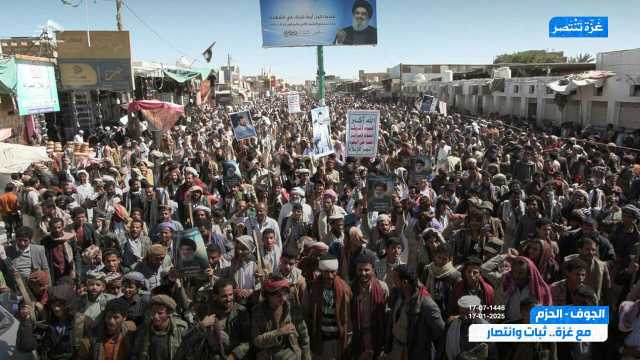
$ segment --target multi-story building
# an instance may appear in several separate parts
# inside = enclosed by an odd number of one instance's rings
[[[383,80],[387,78],[389,76],[387,72],[383,72],[369,73],[365,72],[365,70],[359,70],[358,75],[358,80],[365,83],[379,83]]]
[[[451,106],[476,113],[497,113],[527,118],[540,124],[547,121],[556,125],[572,123],[584,126],[605,127],[610,124],[614,126],[636,129],[640,127],[640,69],[640,49],[627,50],[599,53],[595,64],[508,64],[509,71],[500,71],[492,78],[486,78],[446,81],[438,78],[427,82],[424,88],[436,95]],[[590,70],[610,71],[615,73],[603,81],[603,86],[598,87],[593,84],[580,85],[566,97],[560,97],[547,85],[555,81],[566,79],[566,73],[578,74]],[[545,76],[512,77],[513,71],[531,66],[550,69]]]

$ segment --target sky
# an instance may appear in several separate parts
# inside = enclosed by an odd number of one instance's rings
[[[378,46],[324,47],[325,73],[347,78],[357,78],[360,69],[370,72],[382,72],[396,64],[491,64],[497,54],[533,49],[562,50],[569,56],[587,52],[594,55],[599,52],[640,47],[640,33],[637,29],[637,15],[640,11],[640,0],[595,1],[588,0],[378,0]],[[239,66],[243,75],[260,74],[263,69],[296,84],[316,77],[316,47],[280,48],[262,49],[259,0],[125,0],[127,7],[123,13],[124,29],[131,31],[133,59],[164,62],[173,65],[180,56],[198,60],[193,66],[204,65],[201,53],[211,42],[216,41],[212,63],[216,66],[226,65],[228,53],[233,64]],[[47,20],[53,20],[67,30],[96,30],[116,30],[115,0],[89,0],[89,13],[87,18],[84,2],[77,8],[64,5],[60,0],[3,0],[3,8],[0,14],[0,36],[36,36]],[[609,16],[609,38],[549,39],[548,22],[552,16]],[[75,3],[83,0],[66,0]]]

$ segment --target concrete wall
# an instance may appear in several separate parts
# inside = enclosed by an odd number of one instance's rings
[[[596,57],[597,62],[596,67],[597,70],[607,70],[615,72],[630,74],[640,74],[640,48],[636,49],[624,50],[610,52],[598,53]]]

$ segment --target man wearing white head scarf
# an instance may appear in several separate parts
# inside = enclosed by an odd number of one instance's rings
[[[303,209],[303,221],[307,223],[313,223],[313,211],[310,205],[307,204],[305,200],[305,193],[303,189],[297,187],[292,189],[290,196],[289,202],[283,205],[278,218],[278,224],[282,224],[283,220],[291,215],[293,208],[293,204],[298,203],[302,205]]]

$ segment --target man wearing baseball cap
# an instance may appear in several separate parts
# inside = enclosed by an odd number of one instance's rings
[[[139,359],[175,359],[183,337],[188,330],[188,324],[174,314],[177,306],[176,302],[170,297],[166,295],[156,295],[151,298],[150,307],[150,321],[145,323],[142,328],[138,331],[136,342],[135,351]]]

